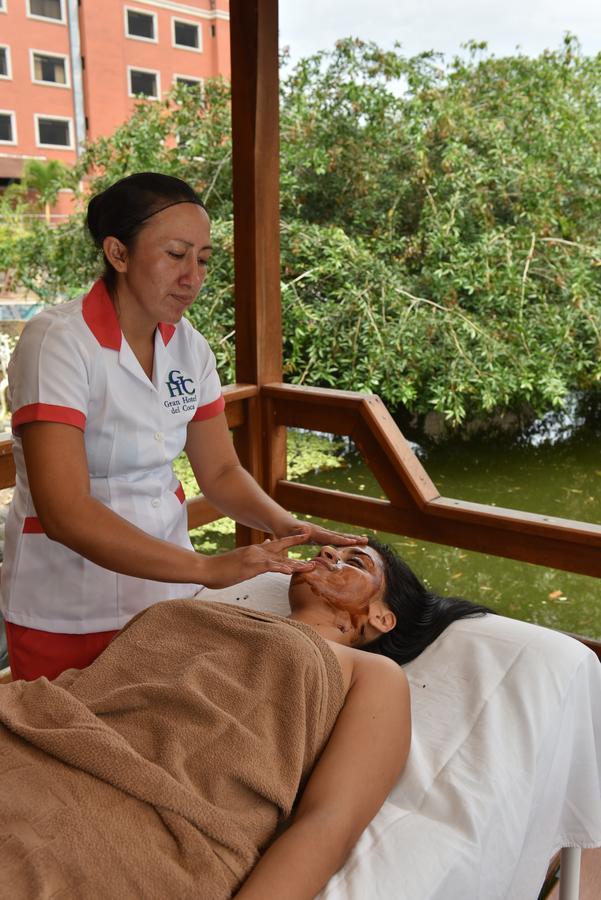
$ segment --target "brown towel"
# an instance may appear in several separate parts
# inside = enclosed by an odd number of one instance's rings
[[[158,603],[134,618],[95,662],[85,670],[69,670],[54,681],[16,682],[0,688],[0,822],[0,895],[15,900],[38,898],[188,898],[215,900],[232,896],[281,822],[289,815],[298,791],[325,744],[345,699],[339,664],[327,643],[308,627],[279,617],[217,603],[186,600]]]

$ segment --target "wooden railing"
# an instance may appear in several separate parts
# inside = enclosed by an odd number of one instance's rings
[[[234,430],[248,423],[248,403],[262,404],[262,420],[269,423],[263,449],[264,483],[271,485],[271,493],[281,505],[292,511],[466,549],[597,577],[601,577],[601,525],[485,505],[441,496],[378,396],[342,391],[277,384],[265,384],[260,391],[256,385],[237,384],[224,387],[228,425]],[[387,496],[384,500],[287,481],[281,471],[281,456],[271,454],[269,442],[289,426],[350,436]],[[203,496],[187,500],[189,529],[217,520],[221,515]],[[13,485],[15,477],[11,438],[0,440],[0,488]],[[580,638],[600,655],[601,643],[587,638]]]
[[[274,498],[287,508],[298,512],[324,516],[336,520],[481,552],[594,576],[601,577],[601,525],[591,524],[442,497],[406,441],[378,396],[286,385],[266,385],[261,392],[265,400],[271,404],[277,425],[299,427],[351,436],[388,499],[386,501],[279,480]]]

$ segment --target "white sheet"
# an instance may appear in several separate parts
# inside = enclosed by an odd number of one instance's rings
[[[535,900],[554,852],[563,846],[601,847],[601,666],[595,655],[580,643],[555,632],[497,615],[455,623],[419,657],[406,667],[412,694],[413,742],[407,767],[385,804],[361,838],[344,867],[333,877],[319,898],[325,900]],[[287,577],[269,573],[225,591],[204,591],[199,595],[287,615]]]

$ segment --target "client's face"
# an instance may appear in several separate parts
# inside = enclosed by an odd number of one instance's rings
[[[364,634],[363,623],[367,622],[374,611],[386,607],[383,601],[385,585],[384,565],[379,553],[369,546],[336,547],[324,546],[315,558],[316,565],[312,571],[294,573],[292,577],[289,592],[289,599],[292,612],[308,609],[315,606],[325,606],[347,617],[352,628]]]

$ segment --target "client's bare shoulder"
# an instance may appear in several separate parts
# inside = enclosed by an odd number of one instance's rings
[[[370,760],[382,776],[380,800],[372,810],[369,819],[374,815],[403,769],[408,755],[411,741],[411,704],[408,680],[404,671],[399,665],[387,657],[338,644],[334,646],[330,644],[341,665],[346,689],[345,702],[332,737],[336,739],[334,746],[344,748],[335,766],[340,767],[347,757],[345,748],[352,748],[364,766]]]
[[[392,660],[380,655],[353,648],[328,640],[328,645],[337,657],[342,672],[346,693],[358,680],[367,686],[372,684],[375,691],[379,686],[391,689],[396,689],[404,693],[408,691],[408,684],[406,676],[402,668]]]

